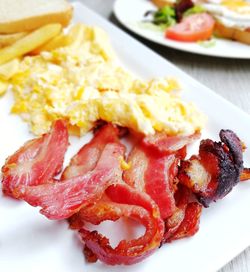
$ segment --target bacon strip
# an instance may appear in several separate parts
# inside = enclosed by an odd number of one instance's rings
[[[128,160],[131,165],[130,169],[124,172],[124,180],[133,187],[149,194],[159,207],[163,219],[170,217],[176,209],[174,197],[175,187],[175,178],[177,175],[178,168],[177,168],[180,158],[184,158],[186,155],[186,146],[201,136],[198,132],[190,136],[169,136],[165,133],[155,133],[157,134],[144,137],[140,143],[136,145],[129,155]]]
[[[150,195],[159,207],[161,213],[161,217],[164,219],[172,215],[175,209],[174,192],[174,179],[177,174],[177,166],[179,159],[173,154],[167,155],[163,155],[148,148],[141,142],[132,150],[128,157],[128,161],[131,165],[130,169],[124,172],[123,177],[126,183],[137,189]]]
[[[176,205],[176,209],[174,213],[171,217],[166,220],[165,224],[165,228],[164,241],[167,242],[171,242],[174,240],[192,236],[198,231],[199,227],[200,218],[202,209],[202,205],[193,200],[193,195],[190,189],[179,184],[175,195]]]
[[[174,233],[165,241],[170,242],[171,242],[175,240],[184,238],[192,236],[198,232],[199,228],[200,219],[202,208],[202,207],[199,203],[195,202],[192,202],[186,205],[184,218],[181,222]]]
[[[2,189],[5,194],[14,198],[18,198],[19,193],[18,186],[22,185],[27,186],[34,186],[46,183],[61,171],[66,150],[68,146],[68,131],[65,122],[58,120],[53,125],[50,132],[36,139],[28,141],[22,147],[6,160],[5,164],[2,168],[3,179],[2,180]]]
[[[87,251],[89,255],[90,250],[96,255],[98,259],[110,265],[123,264],[133,264],[142,260],[153,253],[160,245],[163,236],[164,228],[163,222],[160,217],[159,210],[157,206],[148,195],[138,191],[125,184],[118,184],[112,185],[106,190],[107,197],[101,200],[94,205],[86,209],[81,209],[79,213],[71,218],[71,227],[79,229],[80,236],[88,249]],[[146,230],[144,235],[138,238],[129,241],[123,240],[114,248],[111,247],[107,238],[95,231],[89,231],[84,228],[84,222],[87,221],[93,224],[98,224],[105,220],[110,220],[115,221],[122,217],[125,217],[133,219],[145,226]]]
[[[221,142],[214,142],[208,139],[201,141],[198,156],[192,156],[188,161],[182,161],[178,176],[180,182],[189,188],[196,194],[199,201],[207,208],[211,202],[222,198],[229,193],[232,189],[240,180],[240,174],[243,168],[242,146],[241,142],[235,133],[229,130],[221,130],[220,134]]]
[[[45,184],[33,187],[34,186],[20,186],[18,197],[24,200],[33,206],[39,206],[42,208],[40,212],[50,219],[63,219],[69,217],[85,206],[100,199],[105,190],[110,184],[120,182],[122,173],[120,166],[120,159],[124,156],[125,150],[125,146],[119,143],[118,136],[118,129],[111,125],[107,125],[100,129],[89,143],[83,146],[80,150],[72,159],[69,166],[64,170],[61,183],[56,180],[50,180]]]
[[[80,209],[100,199],[108,186],[114,183],[120,182],[121,178],[120,161],[120,157],[124,156],[125,148],[123,145],[114,143],[106,145],[94,170],[88,172],[84,175],[79,175],[61,182],[57,182],[40,185],[34,187],[30,186],[24,186],[20,187],[20,193],[19,197],[33,206],[39,206],[42,208],[40,212],[50,219],[64,219],[69,217],[75,213]]]
[[[124,158],[125,148],[119,141],[119,130],[111,125],[105,125],[97,132],[92,140],[80,149],[63,173],[60,180],[53,179],[61,170],[63,159],[68,143],[68,136],[65,124],[61,121],[56,121],[51,132],[37,139],[28,142],[12,156],[7,160],[3,170],[3,190],[7,194],[26,201],[33,206],[41,206],[41,213],[51,219],[62,219],[69,218],[70,227],[79,231],[80,236],[85,246],[85,254],[88,260],[93,262],[98,259],[110,265],[123,264],[133,264],[142,260],[151,254],[163,243],[194,235],[198,230],[202,206],[193,197],[193,192],[204,206],[208,206],[209,203],[225,196],[240,179],[249,178],[249,169],[243,169],[242,150],[242,144],[237,136],[231,130],[222,130],[220,134],[221,142],[217,143],[210,140],[203,140],[200,145],[199,155],[193,156],[188,160],[183,160],[186,154],[186,146],[199,136],[198,133],[188,137],[169,137],[165,134],[158,134],[144,138],[136,145],[129,155],[128,162],[131,168],[122,173],[121,162]],[[90,231],[85,228],[85,221],[96,225],[106,220],[115,221],[122,217],[129,218],[137,221],[145,227],[146,231],[140,238],[129,240],[121,240],[115,248],[111,246],[108,239],[96,231]],[[178,164],[182,158],[181,164],[178,170]]]
[[[163,133],[157,133],[154,135],[150,135],[143,138],[143,144],[148,147],[163,154],[169,155],[170,154],[179,154],[182,159],[184,159],[186,155],[186,146],[190,144],[196,140],[200,138],[200,136],[201,136],[199,132],[194,133],[193,135],[185,136],[169,136],[162,132]]]
[[[161,158],[151,156],[149,159],[149,166],[145,174],[145,180],[147,181],[145,185],[146,192],[149,194],[159,207],[161,213],[161,217],[164,219],[172,215],[175,208],[174,193],[175,190],[174,185],[174,179],[177,173],[177,165],[179,161],[173,154],[168,156],[160,157]]]
[[[145,258],[155,250],[160,244],[163,234],[163,223],[160,217],[158,208],[148,195],[133,189],[122,182],[122,178],[120,178],[121,184],[110,185],[107,189],[101,200],[97,201],[92,205],[80,209],[78,213],[74,214],[69,220],[71,228],[78,229],[85,244],[85,255],[88,260],[93,261],[99,259],[109,264],[130,264],[135,263]],[[90,222],[94,224],[98,224],[106,220],[111,220],[115,221],[122,217],[126,217],[134,219],[138,221],[146,227],[146,231],[144,235],[138,239],[130,241],[122,241],[114,250],[110,245],[108,239],[96,232],[90,232],[84,229],[84,222]],[[73,178],[78,174],[82,175],[91,170],[93,165],[98,161],[98,155],[90,157],[94,148],[96,154],[98,154],[107,142],[119,142],[118,135],[118,130],[109,125],[104,127],[99,131],[88,145],[85,145],[71,161],[63,176],[69,178]],[[91,159],[91,163],[86,166],[85,161]],[[120,166],[113,166],[113,169],[117,168],[121,171]],[[117,156],[117,162],[120,162],[119,158]],[[106,160],[110,161],[109,155]],[[75,172],[76,166],[78,167]]]
[[[119,132],[118,128],[110,124],[109,124],[100,128],[95,134],[91,141],[82,147],[78,152],[71,160],[69,166],[65,168],[61,178],[63,180],[75,177],[76,176],[85,174],[89,171],[91,171],[95,168],[104,148],[107,144],[114,143],[119,144]]]
[[[175,201],[176,207],[174,212],[170,217],[165,220],[165,225],[164,242],[168,242],[168,241],[172,235],[173,236],[183,221],[185,216],[186,207],[189,202],[191,197],[191,193],[190,189],[189,189],[184,186],[180,184],[178,184],[178,188],[175,194]]]

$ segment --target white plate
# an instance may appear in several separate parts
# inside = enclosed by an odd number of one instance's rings
[[[6,272],[45,272],[81,272],[150,272],[154,271],[163,272],[167,270],[173,272],[205,272],[217,270],[250,244],[250,218],[249,214],[250,200],[250,181],[239,185],[226,198],[213,205],[208,209],[204,209],[201,219],[200,231],[193,237],[164,245],[153,255],[141,263],[131,266],[119,266],[111,267],[99,262],[95,264],[86,264],[82,252],[82,247],[78,240],[75,232],[69,230],[66,221],[51,221],[39,214],[38,209],[34,208],[23,202],[13,200],[0,195],[0,213],[1,217],[0,230],[0,270]],[[221,128],[230,128],[236,131],[242,140],[250,147],[250,142],[248,129],[250,121],[249,116],[196,81],[167,61],[142,45],[120,30],[79,3],[75,3],[75,21],[80,21],[92,25],[99,25],[109,33],[113,45],[125,66],[142,77],[149,78],[157,76],[173,75],[179,78],[184,88],[184,95],[186,99],[194,101],[208,116],[208,122],[203,134],[218,140],[218,133]],[[12,153],[29,138],[34,137],[28,133],[27,125],[20,120],[18,116],[10,115],[11,96],[10,94],[0,99],[0,118],[1,122],[0,145],[0,166],[4,163],[5,158]],[[90,135],[80,139],[71,138],[71,145],[67,154],[66,163],[82,144],[88,140]],[[250,158],[250,154],[248,150],[244,156]],[[109,233],[110,227],[103,228]],[[250,166],[250,161],[246,159],[246,164]],[[115,231],[112,227],[112,236]]]
[[[116,0],[114,7],[114,12],[119,21],[127,28],[133,32],[147,39],[157,43],[163,45],[184,51],[198,54],[229,58],[250,59],[250,46],[237,42],[228,40],[220,39],[215,39],[215,45],[209,48],[205,48],[197,43],[185,43],[171,40],[165,38],[163,33],[155,30],[145,28],[141,26],[141,22],[145,19],[144,15],[146,11],[151,10],[155,10],[156,8],[151,2],[150,0]]]

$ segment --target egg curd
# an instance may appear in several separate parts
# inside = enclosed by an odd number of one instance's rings
[[[174,79],[158,79],[147,81],[137,79],[123,68],[117,60],[105,32],[98,28],[79,24],[72,27],[68,34],[70,41],[68,45],[51,51],[46,51],[34,56],[27,56],[19,61],[18,68],[13,72],[10,81],[15,101],[11,111],[21,116],[30,126],[31,131],[35,134],[39,135],[48,131],[53,121],[59,118],[67,119],[72,133],[83,135],[94,127],[97,120],[103,120],[146,134],[153,134],[157,131],[164,131],[170,134],[190,134],[202,128],[204,124],[204,117],[192,103],[187,103],[181,99],[178,84]]]

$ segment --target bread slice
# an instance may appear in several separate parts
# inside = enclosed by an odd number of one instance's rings
[[[0,34],[0,48],[13,44],[15,42],[28,34],[28,32],[18,32],[20,33],[8,34]]]
[[[174,0],[152,0],[152,1],[156,6],[160,8],[166,6],[172,6],[178,1]]]
[[[234,40],[236,41],[250,45],[250,29],[242,30],[230,27],[228,27],[217,21],[215,25],[215,29],[214,31],[215,35],[216,35],[222,38]]]
[[[0,0],[0,33],[4,33],[8,34],[13,33],[30,31],[38,28],[46,24],[55,23],[59,23],[63,26],[67,26],[72,18],[72,6],[65,0]]]

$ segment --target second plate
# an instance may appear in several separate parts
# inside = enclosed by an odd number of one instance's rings
[[[142,21],[145,20],[144,15],[147,11],[156,9],[156,7],[152,4],[150,0],[116,0],[114,7],[114,12],[117,18],[126,28],[142,37],[162,45],[188,52],[205,55],[220,57],[231,58],[246,59],[250,59],[250,46],[238,42],[222,39],[214,39],[215,43],[212,47],[207,47],[203,46],[198,43],[185,43],[171,40],[164,37],[164,33],[151,28],[143,27]]]

